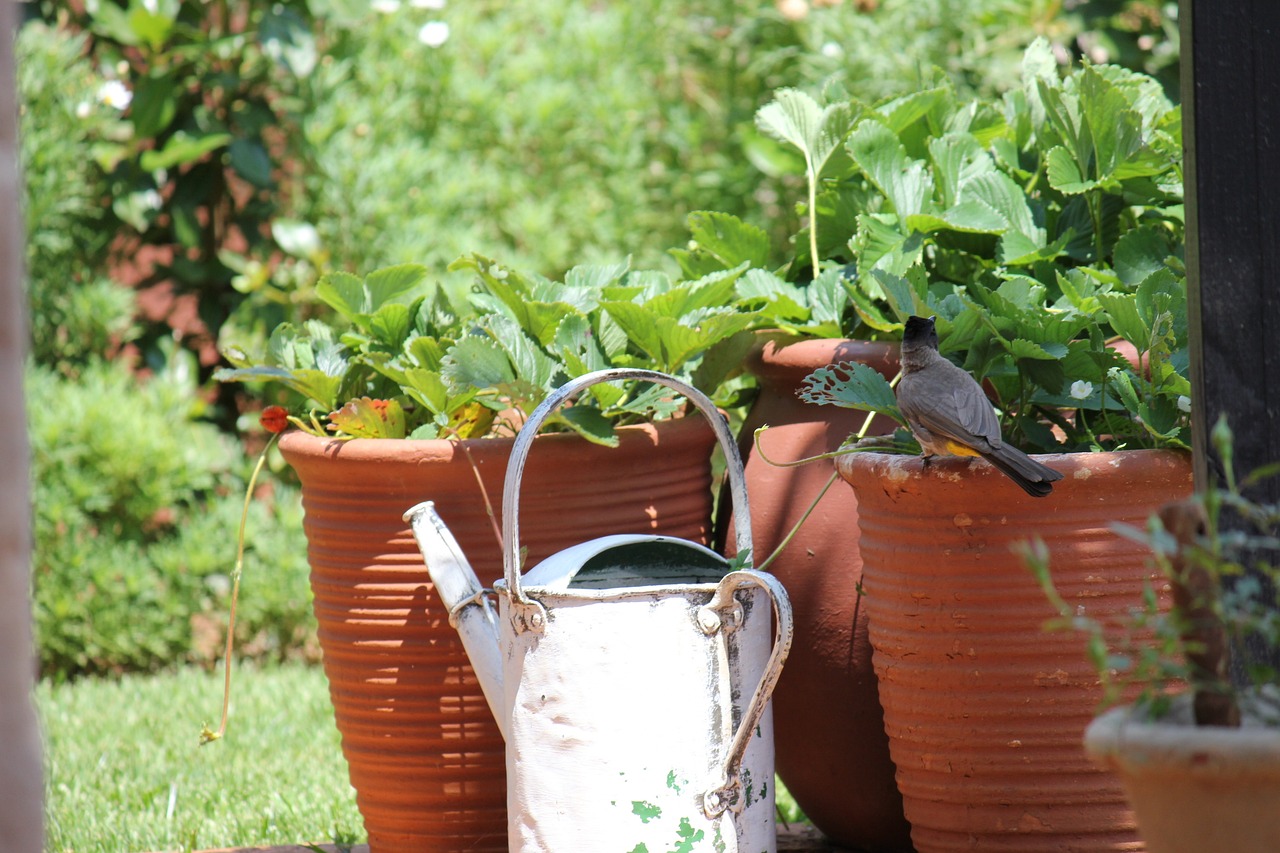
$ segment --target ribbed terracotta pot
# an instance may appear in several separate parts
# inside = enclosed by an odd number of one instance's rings
[[[867,635],[867,612],[858,592],[863,565],[857,549],[857,501],[853,491],[838,482],[828,490],[796,536],[768,568],[787,588],[795,618],[795,644],[774,694],[776,764],[778,773],[805,814],[826,836],[842,845],[875,852],[910,849],[909,833],[885,735]],[[867,414],[844,408],[803,403],[796,395],[804,378],[816,369],[835,362],[852,361],[870,365],[890,379],[897,371],[897,344],[831,339],[809,340],[764,339],[750,354],[746,367],[759,381],[760,390],[740,433],[758,562],[773,553],[833,476],[829,463],[784,467],[768,463],[754,445],[754,429],[769,424],[759,441],[763,455],[776,462],[794,461],[831,451],[862,427]],[[868,434],[892,432],[894,421],[877,417]]]
[[[434,851],[506,851],[505,747],[456,632],[436,596],[418,548],[402,514],[417,502],[432,499],[484,584],[502,575],[501,550],[477,483],[478,471],[496,514],[501,512],[503,480],[512,439],[464,441],[365,440],[337,441],[291,431],[280,439],[281,453],[300,476],[319,639],[342,744],[373,853],[430,853]],[[710,539],[712,430],[703,418],[683,418],[665,423],[621,428],[618,449],[599,447],[572,435],[543,435],[535,441],[522,479],[521,538],[530,565],[570,545],[610,533],[660,532],[703,543]]]
[[[1073,631],[1045,632],[1044,623],[1054,615],[1035,578],[1011,546],[1037,536],[1050,548],[1052,575],[1061,594],[1104,622],[1140,604],[1144,582],[1163,583],[1142,546],[1115,534],[1108,525],[1116,521],[1139,525],[1159,506],[1192,493],[1190,455],[1166,450],[1040,456],[1041,461],[1065,474],[1049,497],[1032,499],[985,461],[941,457],[924,466],[920,458],[867,452],[842,456],[835,465],[857,494],[865,599],[885,724],[915,848],[921,853],[949,851],[1127,851],[1144,849],[1118,778],[1088,761],[1080,741],[1103,696],[1081,637]]]
[[[1121,706],[1099,717],[1086,729],[1085,746],[1090,755],[1119,774],[1135,810],[1141,832],[1152,853],[1201,853],[1205,851],[1228,851],[1232,853],[1273,853],[1280,850],[1280,730],[1270,727],[1226,729],[1165,722],[1155,723],[1134,716],[1131,708]]]

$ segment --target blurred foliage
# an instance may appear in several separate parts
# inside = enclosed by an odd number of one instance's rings
[[[35,625],[42,675],[57,679],[83,674],[155,669],[191,659],[211,664],[219,654],[230,589],[231,535],[238,523],[248,463],[233,443],[212,426],[193,421],[191,375],[163,374],[141,384],[119,363],[100,362],[87,366],[76,383],[33,365],[26,372],[34,497],[34,577]],[[283,654],[298,647],[310,622],[304,542],[297,493],[278,488],[272,498],[254,502],[246,566],[254,590],[241,613],[238,638],[242,651]]]
[[[101,98],[121,111],[120,131],[99,143],[98,160],[107,172],[109,212],[101,221],[118,263],[127,267],[140,253],[147,259],[129,274],[133,284],[168,283],[178,293],[196,293],[201,321],[214,334],[242,296],[229,286],[235,272],[226,256],[247,253],[265,257],[274,251],[269,224],[287,200],[282,173],[298,157],[292,146],[297,80],[309,74],[316,58],[312,25],[305,0],[264,2],[260,0],[91,0],[81,5],[42,3],[45,14],[63,27],[88,35],[93,62],[105,77]],[[162,321],[142,330],[148,342],[171,334]]]
[[[31,348],[34,359],[69,374],[90,357],[106,354],[132,335],[133,295],[105,278],[105,255],[112,237],[111,225],[101,206],[108,187],[96,157],[102,145],[122,131],[118,110],[102,101],[104,80],[85,56],[87,38],[37,23],[22,27],[16,44],[20,113],[20,153],[25,182],[23,200],[27,238],[25,258],[31,323]]]

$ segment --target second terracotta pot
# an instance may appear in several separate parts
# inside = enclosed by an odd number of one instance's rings
[[[294,432],[281,438],[280,449],[301,480],[318,633],[337,723],[372,853],[432,853],[438,851],[506,851],[507,845],[505,746],[460,641],[434,591],[415,540],[401,514],[420,501],[432,500],[484,584],[502,575],[501,549],[476,480],[483,480],[494,512],[501,513],[503,481],[512,439],[464,441],[356,440],[341,442]],[[658,532],[705,543],[710,535],[712,429],[702,418],[692,417],[658,424],[622,428],[618,449],[599,447],[573,435],[541,435],[533,445],[522,481],[521,536],[529,566],[575,543],[611,533]]]
[[[867,612],[859,593],[862,566],[857,547],[857,501],[854,493],[838,481],[828,490],[790,544],[768,568],[786,587],[795,617],[795,643],[774,695],[776,765],[778,773],[804,813],[826,836],[842,845],[870,851],[909,850],[909,833],[883,727],[867,632]],[[864,362],[890,378],[897,372],[897,344],[830,339],[795,341],[764,338],[750,355],[746,367],[759,380],[760,392],[740,433],[758,563],[772,553],[801,518],[833,474],[829,462],[782,468],[767,461],[789,462],[832,451],[863,426],[867,414],[849,409],[803,403],[796,395],[805,377],[818,368],[841,361]],[[868,434],[892,431],[893,421],[877,417]],[[769,424],[755,448],[754,429]]]
[[[1044,625],[1054,614],[1033,575],[1012,546],[1037,536],[1049,547],[1052,577],[1063,596],[1105,623],[1141,603],[1145,583],[1159,588],[1163,581],[1144,547],[1113,532],[1111,522],[1142,525],[1155,508],[1192,492],[1190,454],[1137,450],[1036,457],[1065,475],[1048,498],[1031,498],[982,459],[938,458],[925,467],[920,458],[871,453],[844,455],[835,464],[857,493],[864,586],[885,725],[916,849],[921,853],[965,850],[1096,853],[1144,849],[1118,778],[1090,763],[1080,741],[1103,696],[1081,636],[1071,631],[1046,632]]]

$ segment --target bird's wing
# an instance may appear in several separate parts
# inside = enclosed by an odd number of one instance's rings
[[[987,451],[1001,444],[999,424],[992,407],[978,383],[964,370],[949,363],[940,362],[916,376],[910,395],[910,411],[903,414],[936,436],[951,438],[980,451]]]

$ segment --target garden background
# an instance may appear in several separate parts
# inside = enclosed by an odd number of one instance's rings
[[[799,224],[804,178],[799,156],[757,131],[753,116],[779,86],[870,102],[911,91],[937,65],[962,94],[996,96],[1018,82],[1023,49],[1038,35],[1048,38],[1061,62],[1116,62],[1156,76],[1177,101],[1177,4],[1146,0],[778,0],[635,0],[631,2],[358,0],[53,0],[26,3],[17,43],[31,341],[26,373],[35,527],[33,595],[40,678],[37,698],[46,740],[48,850],[133,852],[278,842],[363,840],[317,657],[297,488],[276,456],[251,508],[236,652],[248,663],[238,675],[230,734],[224,742],[197,750],[200,725],[217,720],[221,695],[220,658],[243,491],[265,436],[256,421],[266,396],[258,389],[212,381],[226,347],[260,352],[277,323],[327,315],[313,288],[326,271],[366,272],[388,263],[421,262],[452,287],[451,260],[474,251],[557,279],[575,264],[618,261],[676,270],[668,251],[688,241],[688,212],[725,211],[764,228],[780,258]]]

